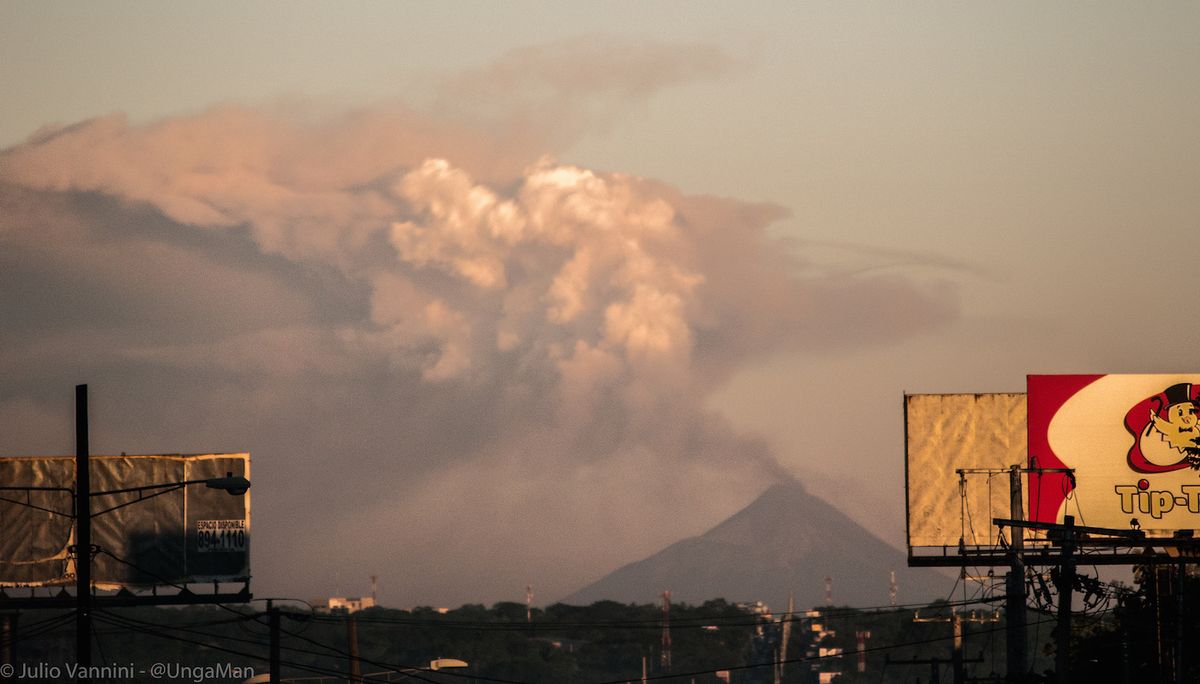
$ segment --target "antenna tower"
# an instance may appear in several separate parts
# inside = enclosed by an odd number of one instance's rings
[[[895,607],[897,604],[897,585],[895,572],[893,569],[890,574],[890,585],[889,594],[891,607]]]
[[[371,596],[373,605],[378,605],[377,596],[378,577],[375,575],[370,575],[371,585]]]
[[[532,586],[527,584],[526,589],[527,623],[531,623],[532,617],[532,604],[534,596]]]
[[[856,631],[857,647],[858,658],[857,669],[859,673],[866,673],[866,640],[871,637],[871,631]]]
[[[775,682],[782,682],[784,673],[784,664],[787,659],[791,630],[795,609],[794,594],[790,594],[788,603],[787,612],[782,620],[781,638],[781,642],[777,657]]]
[[[661,648],[660,664],[663,671],[670,671],[672,665],[671,660],[671,639],[669,623],[670,615],[670,591],[666,590],[662,593],[663,603],[663,614]]]
[[[833,606],[832,590],[832,586],[833,582],[832,577],[828,576],[825,579],[825,600],[827,606]]]

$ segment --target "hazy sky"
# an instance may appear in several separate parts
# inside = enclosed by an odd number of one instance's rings
[[[1193,3],[303,3],[3,2],[0,12],[0,370],[0,454],[71,453],[72,385],[91,385],[95,452],[251,450],[254,464],[254,588],[259,595],[365,594],[371,573],[381,576],[381,599],[394,605],[523,599],[526,582],[547,602],[720,520],[788,472],[894,544],[903,544],[902,392],[1022,391],[1027,372],[1195,372],[1200,309],[1191,290],[1200,214],[1200,7]]]

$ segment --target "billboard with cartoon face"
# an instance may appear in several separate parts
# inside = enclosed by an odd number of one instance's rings
[[[1200,524],[1200,374],[1196,375],[1032,375],[1028,377],[1028,447],[1031,472],[1028,477],[1028,519],[1041,522],[1061,522],[1064,515],[1073,515],[1079,524],[1117,529],[1141,528],[1152,536],[1169,536],[1178,530],[1193,530]],[[1036,473],[1037,468],[1071,468],[1074,473]]]

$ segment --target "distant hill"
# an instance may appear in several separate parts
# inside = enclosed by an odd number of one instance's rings
[[[639,603],[653,602],[667,588],[675,601],[695,603],[719,597],[734,601],[764,600],[776,612],[786,607],[789,594],[795,594],[797,609],[825,604],[825,577],[833,577],[833,602],[838,605],[885,606],[889,604],[889,572],[895,569],[898,587],[898,603],[922,602],[948,597],[955,580],[934,570],[907,568],[905,554],[881,540],[826,502],[808,493],[799,482],[792,481],[773,485],[755,501],[704,534],[680,541],[645,559],[627,565],[563,599],[563,603],[585,605],[602,599]]]

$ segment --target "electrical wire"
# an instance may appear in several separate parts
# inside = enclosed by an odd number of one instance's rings
[[[103,611],[109,624],[116,625],[124,629],[147,633],[155,633],[165,629],[205,637],[266,648],[270,648],[270,642],[250,639],[244,639],[224,634],[219,634],[184,628],[170,624],[155,623],[119,615],[110,611]],[[308,639],[303,639],[319,647],[332,651],[334,655],[349,658],[349,654],[333,647]],[[310,649],[287,646],[281,643],[279,649],[309,655],[314,652]],[[427,670],[427,668],[413,668],[405,667],[390,670],[390,672],[405,671],[406,676],[414,676],[407,670]],[[281,633],[297,637],[299,634],[280,629]],[[250,620],[256,620],[264,616],[246,616]],[[196,643],[211,647],[207,642],[194,641]],[[373,674],[386,674],[386,671]]]
[[[25,640],[32,640],[53,632],[74,620],[75,612],[53,617],[28,625],[21,626],[20,631],[15,633],[7,640],[0,640],[0,645],[7,647]]]
[[[317,613],[316,607],[312,604],[302,599],[279,597],[265,597],[252,599],[249,603],[266,601],[269,605],[273,602],[295,602],[304,604],[308,609],[311,617],[315,617]],[[238,626],[245,632],[253,634],[255,632],[250,629],[243,623]],[[253,621],[257,624],[261,624],[257,618],[254,618]],[[306,624],[305,630],[308,628]]]
[[[280,632],[300,640],[331,651],[335,654],[347,658],[353,658],[359,662],[391,670],[397,670],[429,672],[429,668],[421,668],[382,662],[360,656],[353,656],[344,650],[318,642],[299,633],[289,631],[281,628]],[[481,676],[476,674],[463,674],[449,671],[443,672],[439,674],[457,678],[469,678],[473,680],[477,680],[502,684],[527,684],[520,681]]]
[[[249,653],[184,637],[170,635],[158,630],[128,625],[122,625],[128,630],[168,640],[176,641],[202,647],[221,652],[250,658],[256,661],[264,660],[260,654]],[[280,660],[281,666],[285,665],[293,669],[341,677],[345,677],[344,671],[291,661]],[[113,620],[111,615],[102,614],[96,616],[99,620],[122,627],[118,622]],[[418,677],[414,677],[426,681],[434,681]]]
[[[92,638],[96,645],[97,651],[100,657],[100,664],[102,668],[108,664],[108,660],[105,655],[103,645],[96,630],[95,621],[89,621],[89,626],[92,633]]]
[[[34,629],[51,622],[60,622],[75,616],[74,610],[57,615],[53,615],[31,623],[23,623],[19,625],[23,631]]]
[[[118,625],[130,628],[159,629],[166,629],[178,632],[219,639],[223,639],[239,643],[264,647],[270,647],[270,642],[236,637],[224,634],[212,633],[172,624],[155,623],[122,615],[105,610],[101,612],[109,618],[109,624]],[[304,653],[309,653],[305,650],[286,647],[281,644],[281,649],[298,651]],[[249,615],[247,619],[254,620],[253,616]]]
[[[170,581],[146,570],[127,560],[117,556],[106,549],[101,548],[100,552],[123,564],[150,575],[170,586],[173,586],[182,590],[187,588]],[[206,645],[217,650],[222,650],[239,655],[246,655],[252,657],[257,657],[250,654],[231,651],[214,646]],[[237,615],[242,614],[220,603],[213,604]],[[426,681],[432,681],[415,674],[409,674],[409,676]],[[160,635],[166,638],[173,638],[178,640],[187,641],[178,637],[169,637],[166,635]],[[396,668],[399,669],[407,669],[418,670],[421,668]],[[304,668],[294,663],[290,666]],[[299,633],[293,633],[292,636],[299,636]],[[329,650],[333,647],[323,646]],[[155,634],[155,632],[149,632],[148,633]]]

